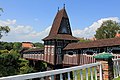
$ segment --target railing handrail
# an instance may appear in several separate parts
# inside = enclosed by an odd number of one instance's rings
[[[0,80],[21,80],[28,79],[37,78],[41,78],[46,76],[50,76],[63,73],[69,72],[82,69],[88,68],[101,65],[101,63],[99,62],[95,62],[97,63],[87,64],[80,66],[78,66],[67,68],[54,70],[42,72],[31,73],[27,74],[18,75],[5,77],[1,77]]]

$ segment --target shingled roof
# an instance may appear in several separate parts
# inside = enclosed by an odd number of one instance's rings
[[[64,49],[64,50],[68,50],[79,49],[90,48],[101,47],[114,46],[120,45],[120,38],[113,38],[109,39],[105,39],[97,40],[89,42],[84,42],[72,43],[68,44]]]
[[[42,48],[33,48],[23,51],[26,52],[34,52],[38,51],[39,52],[40,51],[44,51],[44,49]]]
[[[72,36],[72,32],[71,34],[58,34],[58,30],[59,30],[61,24],[62,18],[68,18],[68,16],[66,12],[65,8],[62,9],[58,11],[56,16],[53,22],[51,30],[48,36],[43,39],[44,40],[57,39],[71,40],[78,40],[78,39]]]
[[[56,35],[48,36],[45,38],[43,39],[46,40],[52,39],[65,40],[79,40],[77,38],[67,34],[58,34]]]

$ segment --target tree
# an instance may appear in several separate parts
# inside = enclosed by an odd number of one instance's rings
[[[95,35],[94,35],[96,39],[101,39],[110,38],[114,38],[116,34],[116,32],[120,30],[120,24],[115,21],[110,20],[106,20],[108,21],[103,22],[100,28],[98,28]]]
[[[5,34],[9,32],[10,30],[11,29],[7,26],[0,26],[0,40],[3,35],[2,33],[6,33]],[[0,10],[1,11],[3,12],[3,9],[1,7]],[[0,16],[1,16],[1,15],[0,14]]]
[[[43,48],[45,46],[41,43],[38,42],[34,43],[35,47]]]
[[[12,48],[13,50],[13,43],[11,42],[7,43],[9,42],[5,42],[3,46],[4,46],[4,49],[6,49],[10,51]]]
[[[87,39],[83,38],[81,38],[80,37],[79,42],[90,42],[92,40],[85,38]]]
[[[19,61],[19,54],[15,53],[9,53],[5,54],[3,53],[1,54],[0,55],[0,77],[7,76],[14,75],[19,73],[19,66],[18,61],[19,63],[18,59]]]
[[[22,44],[19,42],[14,42],[13,45],[13,49],[18,51],[22,49],[21,48]]]
[[[21,58],[19,58],[19,66],[20,66],[19,70],[19,74],[23,74],[33,72],[33,70],[34,72],[33,67],[29,67],[29,61],[25,59]]]
[[[33,68],[31,67],[29,67],[28,63],[29,65],[29,61],[24,59],[22,59],[20,58],[20,54],[13,50],[9,51],[8,53],[4,52],[3,51],[0,55],[0,77],[9,76],[20,74],[33,72]]]
[[[3,8],[0,8],[0,11],[3,12]],[[0,16],[1,16],[1,15],[0,14]]]
[[[10,30],[11,29],[7,26],[0,26],[0,40],[3,35],[2,33],[6,33],[5,34],[9,32]]]

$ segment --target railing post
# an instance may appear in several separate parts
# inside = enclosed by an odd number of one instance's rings
[[[100,80],[104,79],[102,77],[102,64],[100,64],[100,73],[101,77],[100,75]]]

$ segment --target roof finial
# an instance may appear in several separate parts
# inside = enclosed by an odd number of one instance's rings
[[[58,13],[59,11],[59,6],[58,8]]]
[[[63,6],[64,10],[65,8],[65,3]]]

